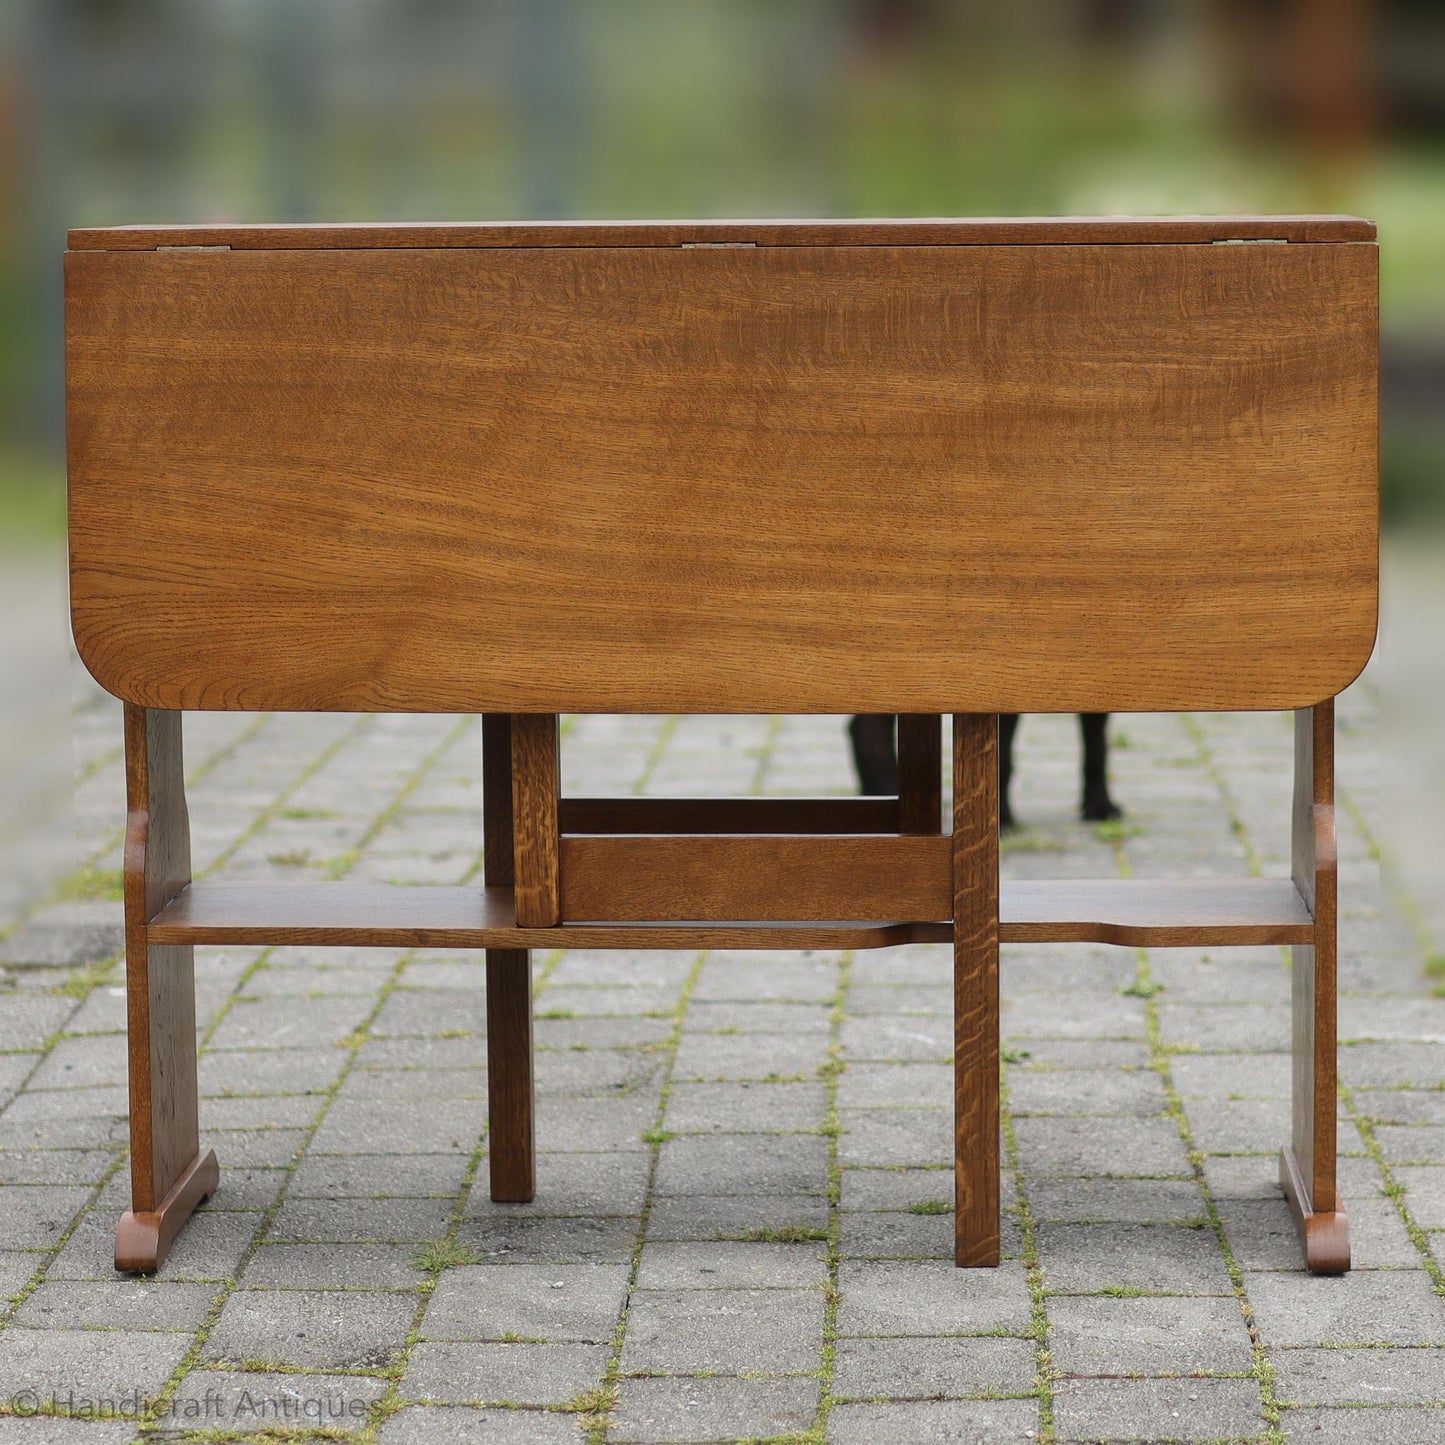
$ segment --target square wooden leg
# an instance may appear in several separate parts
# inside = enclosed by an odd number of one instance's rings
[[[529,1202],[535,1195],[533,1024],[530,960],[527,950],[486,950],[490,1196],[496,1202]],[[515,845],[513,765],[514,719],[508,715],[489,715],[483,718],[483,801],[485,838],[484,877],[492,885],[512,885],[515,881]]]
[[[132,1205],[117,1227],[115,1261],[119,1271],[154,1272],[163,1262],[176,1235],[195,1208],[219,1187],[215,1154],[199,1147],[193,953],[190,945],[148,945],[146,924],[190,880],[189,831],[183,784],[180,714],[126,705],[125,717],[128,817],[124,859],[125,924]]]
[[[998,956],[999,940],[999,827],[998,720],[995,714],[967,714],[954,716],[954,821],[953,825],[955,1068],[955,1261],[960,1266],[996,1266],[1000,1256],[1000,1078]]]
[[[534,1198],[535,1182],[532,1022],[533,1018],[529,952],[522,950],[488,950],[486,954],[490,1181],[492,1200],[500,1202],[528,1202]]]

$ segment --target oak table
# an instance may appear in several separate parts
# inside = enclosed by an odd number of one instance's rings
[[[989,1265],[999,1259],[999,943],[1080,940],[1140,946],[1289,944],[1293,951],[1293,1127],[1280,1172],[1312,1271],[1348,1268],[1347,1218],[1336,1190],[1333,699],[1364,667],[1377,627],[1377,255],[1371,223],[1341,216],[1213,219],[130,228],[72,231],[65,256],[72,626],[84,664],[125,706],[128,815],[124,857],[133,1203],[117,1230],[117,1268],[151,1271],[219,1175],[198,1128],[192,951],[195,944],[364,945],[485,949],[492,1198],[525,1201],[534,1193],[530,948],[857,948],[951,940],[955,954],[956,1262]],[[192,881],[181,756],[181,716],[197,709],[481,712],[485,886],[448,888]],[[998,713],[1292,709],[1296,715],[1291,876],[1242,880],[998,882]],[[897,713],[902,778],[897,798],[667,800],[560,796],[557,715],[564,712]],[[953,715],[952,828],[941,817],[941,715]]]

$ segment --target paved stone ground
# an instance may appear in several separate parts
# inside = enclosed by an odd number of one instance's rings
[[[198,949],[203,1133],[222,1159],[222,1194],[193,1220],[158,1279],[119,1279],[108,1255],[127,1189],[118,881],[122,789],[118,706],[82,681],[75,716],[83,868],[61,898],[11,929],[0,1026],[0,1445],[259,1436],[261,1430],[401,1442],[1259,1440],[1411,1444],[1445,1440],[1445,1008],[1420,966],[1437,899],[1380,925],[1374,684],[1359,684],[1341,701],[1342,1167],[1357,1268],[1342,1280],[1306,1278],[1273,1174],[1287,1129],[1288,966],[1284,950],[1004,949],[1006,1262],[996,1271],[955,1272],[950,1258],[949,951],[938,947],[841,954],[563,954],[536,956],[540,1187],[532,1206],[495,1206],[487,1199],[482,968],[479,956],[358,950]],[[207,716],[186,721],[196,866],[209,875],[456,883],[479,876],[478,729],[475,719]],[[1114,777],[1127,825],[1091,830],[1073,820],[1079,763],[1072,720],[1030,717],[1021,729],[1017,811],[1028,825],[1006,845],[1011,876],[1287,872],[1290,728],[1280,715],[1116,718]],[[563,746],[568,791],[846,792],[850,779],[840,719],[573,719]],[[100,1400],[146,1411],[140,1423],[88,1419]]]

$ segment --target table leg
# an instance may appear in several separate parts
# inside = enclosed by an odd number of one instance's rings
[[[490,1194],[496,1202],[529,1202],[535,1194],[533,1024],[530,960],[527,950],[488,949],[486,953]],[[509,715],[497,714],[483,717],[484,878],[488,884],[506,886],[515,884],[512,765],[513,721]]]
[[[993,1266],[999,1263],[1000,1241],[999,1103],[1000,1087],[998,960],[999,916],[999,824],[998,717],[991,714],[963,714],[954,716],[953,823],[955,1070],[955,1260],[959,1266]]]
[[[1292,1139],[1280,1159],[1280,1180],[1296,1222],[1310,1272],[1338,1275],[1350,1267],[1348,1223],[1336,1182],[1337,1004],[1336,998],[1337,888],[1333,768],[1334,708],[1332,699],[1296,713],[1293,833],[1293,878],[1314,914],[1314,942],[1292,946]]]
[[[181,713],[125,705],[125,739],[128,815],[124,854],[124,886],[132,1204],[116,1228],[115,1265],[121,1271],[154,1272],[164,1261],[175,1237],[196,1207],[219,1187],[215,1154],[199,1147],[193,948],[189,945],[149,945],[147,922],[190,882],[190,840],[183,779]]]

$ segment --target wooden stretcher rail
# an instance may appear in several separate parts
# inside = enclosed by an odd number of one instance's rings
[[[193,882],[155,916],[146,931],[150,944],[251,944],[471,948],[698,948],[859,949],[952,940],[951,923],[822,921],[812,922],[684,922],[572,923],[550,928],[521,928],[515,923],[511,888],[403,886],[340,883],[294,884]],[[1001,887],[1000,940],[1007,943],[1080,941],[1151,947],[1303,943],[1314,940],[1313,922],[1297,887],[1288,879],[1237,880],[1088,880],[1004,882]]]
[[[560,827],[563,834],[672,834],[676,833],[749,834],[770,833],[819,834],[894,833],[899,831],[899,800],[893,797],[759,798],[669,798],[628,796],[560,799]]]

